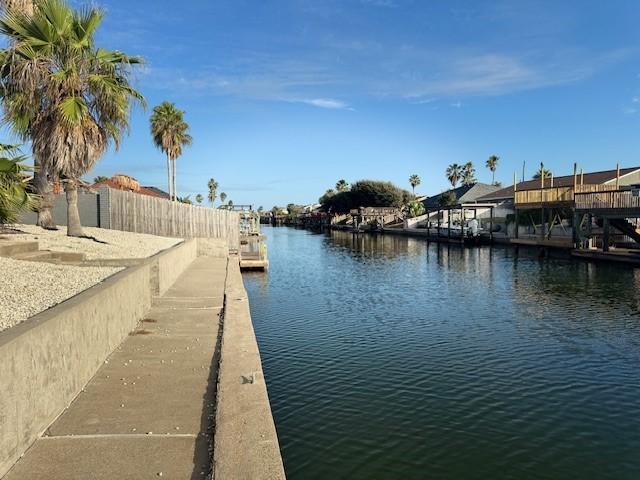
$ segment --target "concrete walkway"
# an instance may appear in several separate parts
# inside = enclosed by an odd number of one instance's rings
[[[32,447],[3,480],[20,480],[43,479],[52,480],[175,479],[205,479],[210,472],[212,431],[214,414],[219,350],[219,322],[223,301],[227,259],[200,257],[193,262],[165,295],[155,299],[153,307],[140,327],[120,345],[72,404]],[[74,351],[58,353],[72,356]]]

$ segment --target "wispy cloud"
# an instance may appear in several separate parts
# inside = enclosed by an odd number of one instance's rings
[[[293,100],[296,102],[304,103],[315,107],[327,109],[353,109],[347,103],[337,100],[329,98],[316,98],[314,99],[309,99]]]

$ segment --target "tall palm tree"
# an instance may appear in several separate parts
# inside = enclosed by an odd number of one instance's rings
[[[486,166],[492,173],[492,184],[495,184],[495,172],[497,168],[499,157],[495,155],[491,155],[487,160],[486,162]]]
[[[462,167],[461,178],[463,185],[468,186],[475,184],[477,181],[475,177],[475,168],[472,162],[468,162]]]
[[[221,192],[220,195],[221,204],[222,203],[224,203],[227,197],[227,194],[225,192]]]
[[[199,194],[197,194],[195,198],[196,201],[199,205],[202,204],[202,203],[204,199],[203,195]]]
[[[217,197],[217,190],[219,186],[218,182],[211,178],[208,182],[208,199],[212,206],[213,206],[214,202]]]
[[[189,126],[184,119],[184,111],[180,110],[172,103],[165,101],[153,109],[153,113],[150,119],[151,131],[155,145],[167,155],[167,172],[170,198],[175,201],[177,197],[176,178],[176,160],[182,153],[183,146],[191,145],[192,139],[188,132]]]
[[[341,192],[346,192],[349,188],[349,184],[343,179],[342,179],[337,182],[335,187],[336,191]]]
[[[456,188],[457,184],[460,180],[462,176],[462,168],[458,163],[454,163],[449,165],[446,171],[446,175],[453,188]]]
[[[140,59],[117,51],[110,51],[95,47],[94,36],[104,17],[103,10],[91,7],[77,12],[64,0],[38,0],[32,16],[9,8],[0,19],[0,31],[10,39],[8,47],[0,51],[0,89],[2,93],[5,119],[22,139],[31,141],[34,157],[52,181],[62,180],[67,198],[67,232],[69,236],[83,236],[77,205],[77,187],[79,179],[91,169],[112,143],[118,149],[123,132],[128,131],[130,109],[133,102],[144,104],[144,98],[129,84],[130,66],[140,63]]]
[[[412,191],[415,197],[415,187],[421,184],[421,180],[419,176],[420,175],[414,174],[409,177],[409,182],[412,188]]]

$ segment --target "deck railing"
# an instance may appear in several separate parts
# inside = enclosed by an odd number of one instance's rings
[[[588,192],[578,192],[575,196],[575,205],[576,209],[587,210],[610,209],[640,209],[640,197],[631,190],[612,190],[610,186],[608,191]]]
[[[551,187],[540,189],[516,191],[515,194],[515,205],[528,204],[561,203],[573,202],[574,198],[574,188],[571,186],[567,187]]]
[[[580,184],[573,186],[545,187],[545,188],[517,191],[515,193],[515,205],[521,205],[526,204],[530,205],[552,203],[574,203],[577,195],[593,193],[617,191],[615,185],[603,184]]]

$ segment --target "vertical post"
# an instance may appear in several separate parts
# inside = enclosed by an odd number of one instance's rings
[[[581,216],[577,214],[575,210],[574,211],[573,216],[572,233],[574,250],[580,247],[579,242],[580,244],[580,239],[579,232],[581,220]]]
[[[604,216],[603,221],[603,252],[608,252],[610,248],[610,231],[609,218]]]
[[[462,244],[464,241],[464,236],[465,214],[465,210],[462,206],[461,208],[461,217],[460,221],[461,225],[460,236],[461,234],[460,241]]]
[[[493,228],[494,212],[494,208],[492,205],[490,208],[490,242],[493,243]]]
[[[574,179],[573,180],[573,184],[574,192],[576,191],[577,183],[577,164],[578,163],[574,162],[573,171],[573,175]]]
[[[452,209],[450,207],[447,211],[448,215],[448,234],[447,236],[450,240],[451,234],[451,226],[452,228],[451,213]]]
[[[550,187],[553,188],[554,186],[554,177],[553,173],[551,173],[550,180]]]
[[[514,210],[515,210],[515,216],[514,214],[515,220],[515,229],[514,236],[517,240],[519,237],[519,211],[517,207],[517,205]]]
[[[543,162],[541,162],[540,167],[540,175],[541,185],[541,189],[544,189],[544,179],[545,177],[544,166]]]
[[[437,215],[437,237],[440,238],[440,232],[441,216],[441,212],[440,208],[438,208]]]
[[[584,172],[582,168],[581,167],[580,176],[580,184],[581,186],[584,185]]]
[[[546,234],[546,227],[545,223],[546,215],[546,210],[543,206],[541,209],[541,239],[544,241]]]
[[[616,165],[616,190],[619,190],[620,182],[620,166],[618,162]]]

